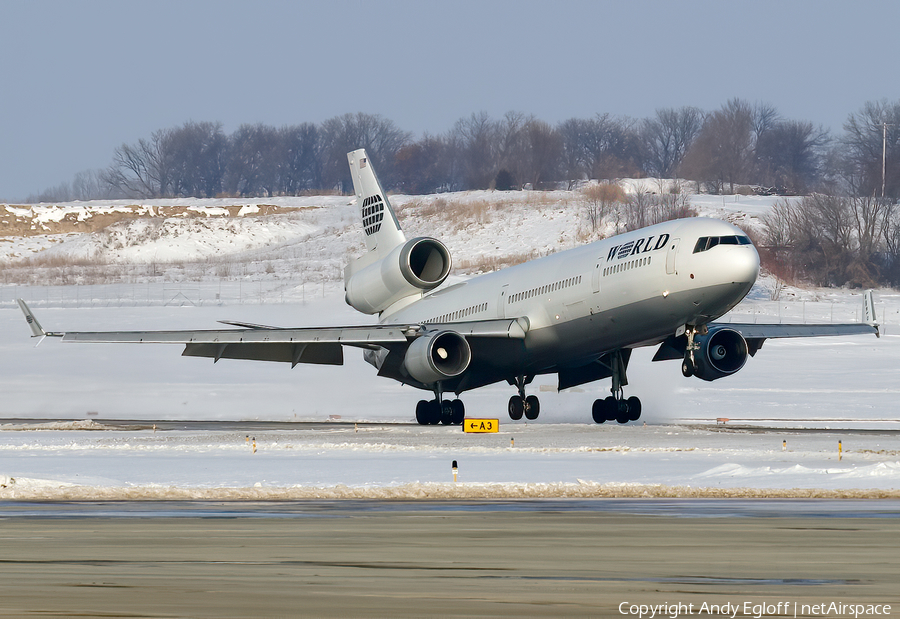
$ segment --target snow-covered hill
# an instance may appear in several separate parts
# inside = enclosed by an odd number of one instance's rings
[[[176,281],[255,276],[264,279],[291,279],[299,282],[339,281],[348,255],[361,253],[363,244],[353,197],[320,196],[271,198],[263,200],[231,199],[170,199],[139,202],[102,201],[22,206],[0,204],[0,261],[6,274],[0,283],[105,283],[136,280]],[[435,236],[447,244],[454,258],[456,275],[482,272],[568,248],[615,232],[615,224],[608,220],[595,232],[589,225],[581,191],[473,191],[419,196],[397,195],[390,197],[408,237]],[[753,226],[776,198],[747,196],[690,196],[691,205],[702,215],[717,217]],[[646,179],[621,181],[624,191],[668,191],[671,181]],[[240,270],[221,266],[243,264]]]

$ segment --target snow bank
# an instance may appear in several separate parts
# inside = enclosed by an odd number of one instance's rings
[[[105,424],[99,423],[93,420],[74,420],[72,421],[36,422],[32,423],[0,423],[0,431],[38,431],[42,430],[46,431],[55,430],[95,430],[99,431],[117,429],[119,428]]]
[[[900,462],[882,462],[875,464],[862,466],[814,468],[798,464],[786,467],[766,466],[755,467],[732,463],[720,465],[694,477],[698,478],[742,478],[780,476],[801,476],[805,478],[827,476],[833,479],[861,479],[875,477],[894,480],[900,487]]]
[[[4,478],[0,475],[0,500],[94,501],[99,500],[188,500],[236,501],[346,500],[452,500],[531,499],[664,498],[769,498],[844,499],[900,499],[900,490],[868,489],[774,489],[702,487],[584,482],[569,483],[499,484],[460,483],[411,483],[394,486],[356,486],[338,485],[322,487],[293,486],[281,487],[195,488],[153,485],[114,487],[79,486],[46,480]]]

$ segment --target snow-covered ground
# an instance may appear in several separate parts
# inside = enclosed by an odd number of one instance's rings
[[[538,377],[530,388],[542,398],[542,414],[537,422],[511,422],[504,413],[511,387],[496,385],[463,394],[469,416],[500,418],[500,434],[470,436],[453,427],[418,427],[413,420],[414,405],[422,393],[381,378],[351,350],[343,367],[299,366],[179,357],[180,346],[76,345],[49,339],[36,348],[19,310],[1,309],[0,316],[0,480],[0,499],[198,498],[225,499],[485,497],[714,496],[900,496],[900,381],[900,335],[771,341],[737,375],[711,383],[682,377],[677,362],[650,363],[652,350],[636,350],[630,365],[628,393],[640,395],[645,406],[641,422],[625,426],[590,423],[590,401],[607,393],[608,380],[556,394],[552,377]],[[305,303],[233,306],[42,309],[39,316],[46,327],[66,329],[208,327],[221,318],[285,325],[364,321],[343,304],[339,290]],[[351,425],[256,432],[257,454],[240,431],[103,430],[104,419],[205,419],[327,422],[334,415],[343,422],[382,422],[389,425]],[[859,301],[857,294],[842,301],[806,302],[806,313],[845,312]],[[22,417],[82,420],[61,427],[9,421]],[[452,484],[450,462],[460,462],[459,484]],[[729,417],[728,431],[716,426],[718,417]],[[757,432],[760,427],[783,428],[777,432]],[[100,431],[83,429],[86,420]],[[838,461],[838,440],[844,457]]]
[[[701,428],[667,425],[629,426],[553,424],[501,424],[501,433],[486,435],[463,434],[459,428],[406,425],[348,425],[253,432],[208,430],[203,431],[103,430],[102,424],[93,424],[96,429],[41,429],[37,423],[0,426],[0,499],[148,499],[457,498],[703,496],[900,497],[900,440],[894,435],[719,432]],[[458,480],[454,482],[451,464],[458,463]]]
[[[100,264],[155,264],[148,272],[114,273],[108,281],[55,286],[0,285],[0,487],[0,498],[149,498],[184,497],[243,498],[477,496],[741,495],[751,488],[801,494],[817,489],[853,495],[897,494],[900,482],[900,419],[900,296],[889,290],[876,291],[876,307],[887,332],[879,339],[870,336],[771,341],[737,375],[710,383],[681,377],[678,362],[650,363],[653,350],[636,350],[630,365],[627,393],[640,396],[645,406],[641,424],[590,424],[590,402],[608,393],[609,380],[556,394],[553,377],[538,377],[529,388],[542,398],[542,417],[534,423],[512,422],[504,414],[511,387],[497,384],[463,395],[469,416],[501,418],[501,434],[465,437],[457,428],[407,426],[421,393],[381,378],[351,350],[341,368],[180,358],[180,346],[76,345],[50,340],[37,347],[13,299],[20,296],[31,302],[45,328],[59,330],[213,328],[223,318],[285,327],[372,322],[343,304],[339,266],[363,244],[348,198],[267,199],[269,204],[300,210],[264,217],[167,217],[151,225],[139,218],[102,233],[2,237],[0,260],[30,253],[59,260],[100,256]],[[584,216],[571,192],[469,192],[449,196],[392,196],[408,236],[431,235],[445,240],[461,269],[453,277],[464,277],[516,255],[541,255],[580,243]],[[303,428],[258,434],[255,455],[240,432],[196,432],[13,428],[2,421],[16,418],[89,420],[99,425],[106,419],[187,419],[325,421],[336,414],[344,421],[390,423],[386,426],[337,426],[326,431]],[[858,291],[784,289],[778,301],[771,301],[771,281],[763,279],[727,321],[857,321],[862,301]],[[694,196],[691,203],[703,214],[754,225],[777,198],[746,196]],[[716,418],[728,417],[730,426],[829,429],[820,435],[716,431]],[[191,208],[230,209],[246,204],[232,201]],[[460,461],[460,484],[451,483],[450,461]],[[471,206],[470,218],[460,215],[459,204]],[[837,460],[837,441],[841,440],[845,458]],[[849,431],[884,430],[873,436]]]

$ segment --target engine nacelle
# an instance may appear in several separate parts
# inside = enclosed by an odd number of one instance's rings
[[[466,339],[461,335],[453,331],[442,331],[437,333],[422,336],[413,341],[407,350],[403,363],[409,375],[421,383],[428,384],[458,376],[467,369],[471,361],[471,349]]]
[[[734,374],[744,366],[748,356],[748,346],[746,341],[740,333],[728,327],[711,329],[706,335],[695,337],[700,349],[695,352],[694,359],[695,365],[694,374],[704,380],[711,381]]]
[[[451,266],[451,258],[449,252],[444,244],[434,238],[418,237],[398,246],[385,257],[351,274],[345,284],[346,302],[359,311],[369,314],[377,313],[383,311],[401,299],[439,286],[448,276]]]

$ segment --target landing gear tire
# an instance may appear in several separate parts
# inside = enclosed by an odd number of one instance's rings
[[[686,357],[682,363],[682,370],[683,376],[689,378],[694,375],[695,371],[694,363],[690,359]]]
[[[451,401],[449,400],[442,400],[440,407],[440,423],[443,425],[452,425],[452,415],[453,411]]]
[[[436,400],[421,400],[417,403],[416,410],[416,420],[421,425],[437,425],[441,423],[442,419],[442,412],[441,407]]]
[[[615,421],[617,417],[617,413],[618,409],[617,400],[612,396],[608,396],[603,400],[604,406],[605,417],[607,421]]]
[[[429,421],[430,425],[439,425],[441,422],[442,413],[440,403],[438,400],[430,400],[429,403],[430,414]]]
[[[458,399],[454,399],[451,403],[451,424],[456,425],[460,425],[463,423],[465,416],[465,409],[464,405],[462,401]]]
[[[629,421],[636,421],[640,418],[642,407],[640,400],[636,396],[632,396],[627,399]]]
[[[514,395],[509,399],[508,406],[508,412],[511,419],[516,421],[521,419],[525,411],[525,401],[519,395]]]
[[[593,402],[592,409],[592,416],[595,423],[601,424],[606,421],[605,402],[603,399],[598,399]]]
[[[621,424],[627,423],[630,421],[636,421],[640,418],[642,407],[640,400],[634,396],[624,399],[618,399],[612,396],[609,396],[604,399],[599,399],[595,400],[592,406],[592,417],[595,423],[601,424],[607,421],[615,421]]]
[[[540,410],[540,403],[538,397],[534,395],[530,395],[525,399],[524,412],[525,417],[529,420],[534,420],[538,418]]]
[[[430,425],[430,402],[425,400],[421,400],[417,403],[416,410],[416,420],[421,425]]]

